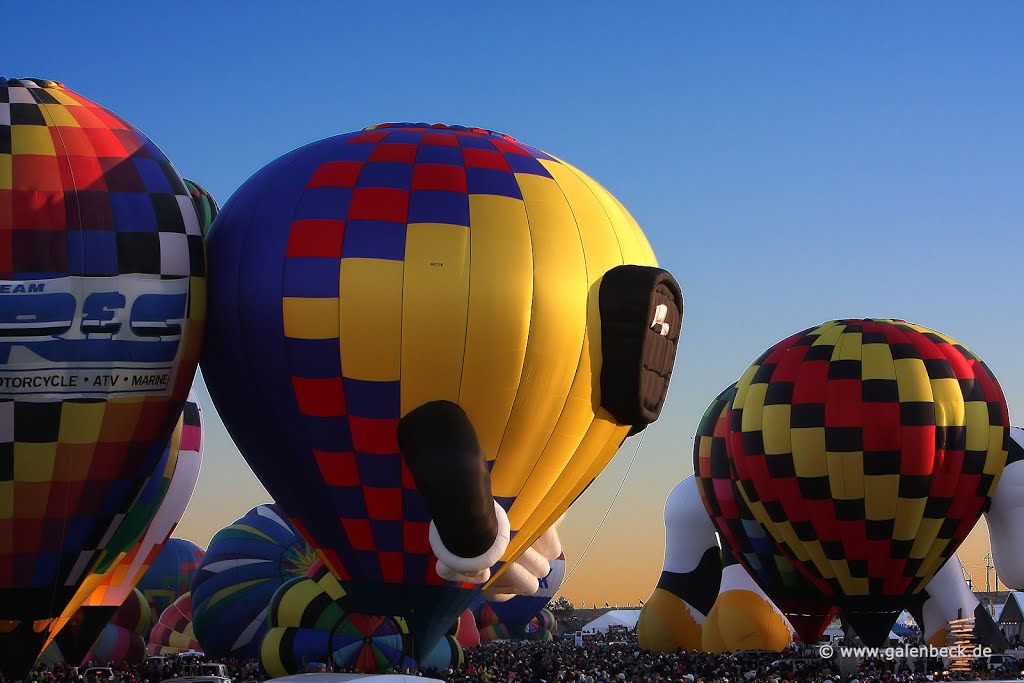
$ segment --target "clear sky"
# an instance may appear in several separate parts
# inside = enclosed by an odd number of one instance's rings
[[[223,203],[252,172],[281,154],[307,142],[384,121],[437,121],[497,129],[572,162],[614,193],[642,224],[662,263],[682,283],[687,305],[681,349],[665,415],[648,433],[609,519],[563,593],[574,600],[625,602],[648,597],[660,571],[664,540],[662,504],[672,485],[691,472],[691,436],[705,405],[767,347],[796,330],[836,317],[892,315],[935,328],[964,341],[986,360],[1001,380],[1012,410],[1024,400],[1021,252],[1024,240],[1024,6],[1017,2],[594,2],[434,3],[280,2],[12,2],[0,50],[4,75],[52,78],[119,113],[150,136],[184,174],[202,183]],[[216,530],[267,498],[206,401],[208,439],[201,481],[178,533],[204,545]],[[571,566],[589,540],[624,475],[635,444],[630,442],[571,512],[563,533]],[[975,538],[964,563],[983,586],[985,538]]]

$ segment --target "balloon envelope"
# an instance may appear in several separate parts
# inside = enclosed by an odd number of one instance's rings
[[[172,164],[148,138],[111,112],[53,81],[0,78],[0,96],[4,112],[0,125],[0,217],[0,443],[0,538],[17,540],[0,546],[0,617],[8,626],[0,631],[0,667],[9,677],[21,677],[50,632],[44,623],[61,615],[100,553],[99,542],[110,538],[161,456],[195,374],[205,317],[205,247],[193,201]]]
[[[154,543],[162,544],[184,510],[198,477],[202,440],[201,412],[196,396],[191,393],[162,458],[101,555],[60,618],[54,621],[51,627],[64,658],[70,661],[79,661],[116,609],[131,597],[135,585],[156,553]],[[158,517],[162,512],[163,518],[172,513],[171,524],[163,524]]]
[[[510,519],[513,538],[503,559],[514,560],[552,524],[608,463],[633,425],[620,423],[603,405],[597,356],[604,331],[597,294],[606,273],[625,264],[655,266],[654,254],[638,225],[609,193],[574,167],[499,133],[461,127],[392,124],[314,142],[273,162],[249,179],[226,203],[209,234],[212,327],[203,362],[204,379],[233,439],[263,484],[347,588],[355,611],[408,617],[419,649],[430,649],[469,604],[474,587],[442,581],[427,537],[431,513],[398,448],[397,427],[402,416],[432,401],[458,404],[472,425],[488,463],[491,491]],[[646,335],[648,320],[641,319],[635,332]]]
[[[192,650],[201,651],[201,647],[195,637],[192,621],[191,593],[186,592],[178,598],[162,612],[150,634],[147,651],[149,656],[165,656],[178,654]]]
[[[740,378],[730,409],[729,453],[741,495],[755,518],[799,565],[798,569],[819,584],[825,583],[863,640],[872,644],[885,639],[896,617],[959,546],[986,508],[1007,460],[1008,411],[1000,386],[986,365],[958,341],[921,326],[893,320],[843,320],[828,322],[789,337],[762,354]]]
[[[145,636],[149,634],[152,623],[150,609],[145,599],[139,591],[133,589],[125,603],[119,608],[93,644],[89,651],[80,662],[85,666],[94,661],[103,664],[110,662],[116,666],[126,662],[130,664],[137,664],[142,662],[145,656],[146,648]]]
[[[204,553],[203,549],[188,540],[171,537],[164,545],[137,586],[146,598],[152,610],[154,622],[178,598],[191,590],[192,577],[199,565]]]
[[[291,579],[305,576],[318,561],[314,552],[274,505],[262,505],[254,508],[233,524],[221,530],[213,537],[193,579],[192,588],[195,631],[207,654],[216,657],[254,658],[258,656],[260,644],[267,629],[267,607],[278,588]]]
[[[698,426],[693,451],[695,480],[703,502],[722,543],[726,544],[735,558],[788,618],[805,643],[817,643],[834,616],[835,610],[829,587],[819,580],[817,591],[811,579],[800,573],[789,556],[772,538],[751,513],[737,487],[728,451],[729,435],[729,407],[736,392],[736,386],[732,385],[721,393],[709,406]]]
[[[497,619],[508,628],[510,633],[514,636],[526,636],[528,624],[545,608],[560,587],[565,574],[565,559],[563,554],[556,559],[550,562],[551,569],[548,575],[540,580],[540,588],[534,595],[520,595],[505,601],[489,603]]]

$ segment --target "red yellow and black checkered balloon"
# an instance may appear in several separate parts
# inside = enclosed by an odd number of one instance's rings
[[[694,477],[702,501],[715,528],[723,548],[727,546],[731,553],[786,617],[805,643],[817,643],[835,615],[834,596],[830,586],[818,578],[817,589],[808,583],[808,577],[796,569],[793,562],[752,515],[738,490],[728,450],[730,427],[728,408],[737,392],[735,383],[719,394],[709,406],[699,424],[694,441]]]
[[[924,327],[895,320],[842,320],[828,322],[786,338],[761,355],[740,378],[729,411],[729,454],[740,494],[752,514],[812,582],[826,581],[848,612],[882,613],[884,601],[917,595],[966,537],[987,506],[1007,459],[1008,410],[998,382],[985,364],[958,341]]]

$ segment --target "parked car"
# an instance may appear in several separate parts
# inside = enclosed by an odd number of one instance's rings
[[[114,677],[113,671],[111,667],[88,667],[85,671],[84,678],[87,683],[100,683],[113,681]]]
[[[231,683],[231,680],[227,678],[218,676],[184,676],[167,679],[159,683]]]
[[[208,662],[200,664],[198,674],[202,676],[210,676],[231,679],[225,664],[219,663]]]

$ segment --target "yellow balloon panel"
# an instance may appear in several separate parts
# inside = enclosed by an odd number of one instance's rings
[[[484,454],[490,461],[496,457],[514,403],[522,372],[530,328],[533,291],[533,268],[530,226],[523,203],[517,199],[485,195],[471,195],[470,200],[470,280],[465,352],[462,371],[459,401],[475,428]]]
[[[690,608],[677,596],[661,588],[657,588],[642,609],[637,624],[638,643],[642,649],[655,652],[672,653],[679,649],[686,651],[699,650],[702,645],[702,626],[696,621]]]
[[[467,227],[439,224],[412,224],[407,227],[402,309],[401,386],[401,411],[403,415],[424,403],[435,400],[458,402],[466,342],[466,332],[470,285],[469,253],[470,249],[470,231]]]
[[[491,474],[493,494],[499,498],[513,497],[519,494],[532,468],[539,458],[565,403],[580,360],[586,328],[587,296],[585,261],[581,241],[569,205],[557,184],[551,179],[533,175],[516,175],[526,207],[533,247],[534,281],[529,337],[518,392]]]
[[[702,638],[702,649],[709,652],[729,652],[749,650],[782,651],[793,642],[784,617],[768,602],[755,592],[742,590],[732,590],[721,593],[704,622]]]

